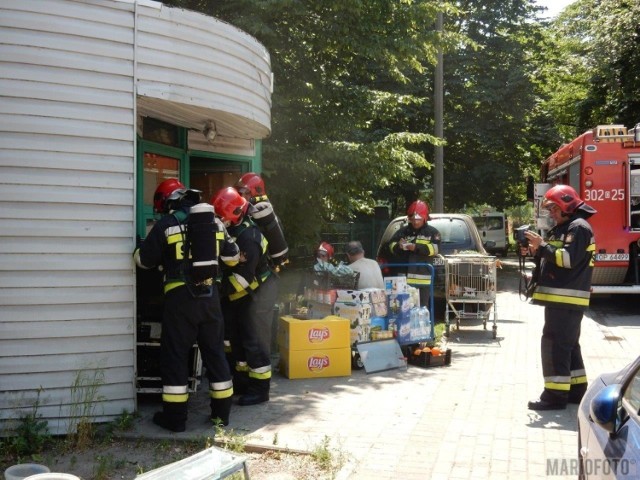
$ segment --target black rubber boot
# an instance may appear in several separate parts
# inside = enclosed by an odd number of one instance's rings
[[[580,384],[572,384],[568,396],[568,402],[574,404],[578,404],[581,402],[582,398],[586,392],[587,388],[587,383],[582,383]]]
[[[248,378],[248,388],[247,393],[243,395],[239,398],[238,403],[241,406],[248,406],[263,403],[269,401],[270,379],[260,379]]]
[[[230,412],[232,404],[232,397],[221,399],[211,399],[210,403],[211,409],[211,420],[215,422],[220,422],[224,426],[228,426],[229,422]]]
[[[540,411],[547,410],[561,410],[566,409],[568,397],[567,392],[553,391],[545,388],[543,392],[538,400],[528,402],[528,409]]]
[[[237,395],[242,395],[248,393],[249,387],[249,378],[247,372],[242,372],[234,371],[233,374],[233,383],[234,395],[239,394]]]
[[[163,411],[154,413],[153,422],[157,425],[173,432],[183,432],[186,430],[187,408],[187,403],[175,403],[163,402]]]

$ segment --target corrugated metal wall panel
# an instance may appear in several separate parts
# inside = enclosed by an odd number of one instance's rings
[[[33,407],[38,398],[36,386],[41,388],[39,413],[49,420],[51,433],[61,433],[74,398],[70,390],[80,371],[99,359],[101,403],[97,416],[119,415],[124,407],[131,412],[135,404],[134,377],[135,293],[131,254],[133,249],[134,215],[135,127],[133,3],[105,1],[79,2],[62,0],[4,0],[0,6],[0,26],[3,40],[0,49],[0,232],[0,356],[4,384],[0,397],[0,418],[10,418]]]
[[[0,145],[7,145],[7,148],[0,148],[0,166],[17,166],[37,168],[55,168],[84,171],[87,167],[87,163],[91,165],[91,169],[96,172],[119,173],[125,172],[132,175],[134,170],[130,157],[101,154],[101,149],[91,153],[84,153],[48,151],[46,155],[42,155],[42,150],[22,150],[8,147],[9,139],[4,134],[0,139]],[[6,135],[19,146],[26,147],[12,135]]]
[[[30,271],[8,272],[0,272],[0,288],[27,288],[50,287],[51,283],[51,277],[55,277],[56,287],[93,287],[126,286],[131,282],[126,278],[117,270],[111,271],[101,269],[101,274],[97,277],[92,270],[86,271],[50,271],[42,270],[42,275],[36,277]],[[41,262],[43,255],[34,255],[33,262]]]
[[[51,305],[58,305],[74,303],[81,303],[91,309],[91,304],[96,303],[122,302],[127,300],[131,300],[131,288],[114,286],[102,287],[58,288],[56,285],[49,288],[39,288],[26,291],[23,289],[3,289],[0,293],[0,304],[15,305],[29,305],[36,307],[46,308]],[[73,331],[69,331],[69,337],[73,339],[77,333]],[[52,282],[55,282],[55,275],[51,275]],[[102,336],[101,341],[106,340]],[[6,351],[1,354],[6,355]],[[97,327],[99,324],[93,324]]]
[[[52,363],[50,356],[45,356],[39,355],[7,358],[0,367],[0,374],[5,374],[10,371],[17,375],[25,373],[64,371],[76,371],[83,365],[88,365],[95,361],[95,353],[80,353],[82,354],[64,355],[58,355]],[[125,367],[129,367],[131,360],[131,353],[128,351],[121,351],[117,352],[111,352],[104,359],[104,368]]]
[[[88,311],[83,304],[63,305],[52,305],[45,310],[36,311],[36,310],[27,306],[16,305],[4,306],[0,311],[0,319],[2,331],[0,338],[9,339],[7,331],[13,326],[10,322],[28,321],[33,322],[61,320],[88,320],[93,325],[99,325],[99,322],[92,321],[108,318],[123,318],[130,314],[130,304],[126,302],[118,303],[114,303],[95,305]],[[33,328],[37,328],[36,324]]]
[[[137,91],[140,96],[161,99],[194,107],[187,119],[184,114],[177,118],[171,109],[161,112],[165,120],[176,123],[180,120],[185,127],[201,130],[208,119],[212,118],[211,111],[231,114],[234,118],[225,120],[216,117],[216,128],[221,135],[242,137],[249,133],[248,138],[263,138],[269,135],[272,82],[269,55],[265,48],[252,37],[230,25],[194,12],[182,11],[165,7],[153,8],[140,6],[138,10],[138,78]],[[140,104],[141,112],[147,107],[143,100]],[[240,122],[241,128],[234,123]]]
[[[39,322],[37,330],[24,322],[14,322],[10,327],[15,338],[25,339],[60,338],[66,338],[69,330],[73,330],[77,337],[84,337],[95,336],[96,332],[96,325],[83,320],[72,320],[43,322]],[[99,319],[99,329],[101,335],[116,335],[130,330],[131,325],[127,319],[120,318],[116,319]]]
[[[5,356],[20,356],[37,353],[39,355],[51,355],[50,359],[54,361],[56,355],[87,353],[93,352],[96,359],[105,357],[110,352],[124,350],[118,347],[118,343],[124,343],[128,336],[125,331],[121,336],[115,335],[111,335],[88,337],[82,337],[82,341],[62,341],[58,338],[54,339],[13,339],[9,341],[4,340],[0,341],[0,347],[6,352]],[[60,384],[59,387],[68,387],[72,384]],[[6,389],[13,389],[12,385],[8,384]],[[72,375],[76,372],[68,372]],[[100,325],[97,321],[95,325]]]
[[[73,385],[77,375],[85,368],[91,369],[86,374],[92,378],[96,372],[108,374],[112,383],[126,383],[130,378],[130,371],[126,368],[107,368],[101,364],[95,371],[89,364],[85,367],[81,366],[77,366],[75,371],[67,371],[53,372],[49,375],[45,374],[42,378],[43,383],[38,384],[44,389],[54,389],[60,385]],[[28,390],[33,388],[33,385],[25,375],[15,375],[9,377],[12,387],[15,387],[15,390]]]

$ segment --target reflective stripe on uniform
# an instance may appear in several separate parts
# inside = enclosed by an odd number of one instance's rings
[[[188,385],[178,386],[173,386],[163,385],[162,402],[175,403],[186,403],[188,400]]]
[[[570,255],[568,251],[562,248],[555,250],[555,261],[556,265],[562,268],[572,268],[571,262]]]
[[[238,274],[234,273],[229,278],[231,283],[236,291],[239,292],[243,290],[247,290],[250,285],[248,281],[242,276]]]
[[[248,364],[245,362],[237,362],[235,367],[236,371],[241,372],[248,372],[249,370]]]
[[[186,285],[185,284],[185,282],[181,281],[171,281],[173,282],[169,282],[164,285],[164,292],[165,294],[171,290],[180,286]]]
[[[221,399],[228,398],[233,396],[233,384],[231,380],[228,381],[211,383],[209,389],[209,397],[213,399]]]
[[[574,385],[582,384],[586,384],[587,382],[586,370],[584,369],[577,369],[571,371],[571,384]]]
[[[588,306],[589,304],[590,292],[581,290],[556,288],[544,286],[538,286],[535,291],[532,298],[536,300],[551,302],[559,304],[575,305],[580,306]]]
[[[571,379],[572,378],[564,376],[551,376],[549,377],[544,377],[544,386],[546,389],[562,391],[570,391]]]
[[[427,275],[415,273],[409,273],[407,276],[407,282],[409,285],[413,285],[426,286],[431,285],[432,282],[431,275]]]
[[[416,244],[419,244],[425,246],[428,250],[429,254],[427,255],[432,256],[438,253],[438,251],[437,246],[433,244],[428,240],[427,240],[419,238],[416,240]]]
[[[249,368],[249,377],[254,379],[263,380],[270,379],[272,375],[271,374],[271,365],[255,368]]]

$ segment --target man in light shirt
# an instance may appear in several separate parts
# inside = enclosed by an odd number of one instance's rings
[[[352,241],[346,244],[345,250],[349,263],[349,267],[355,272],[359,272],[358,289],[375,288],[384,289],[385,287],[383,278],[380,267],[376,261],[365,257],[365,253],[360,241]]]

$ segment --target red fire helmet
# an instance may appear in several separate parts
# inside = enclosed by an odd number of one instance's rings
[[[583,203],[581,198],[578,195],[574,188],[568,185],[556,185],[552,187],[545,193],[542,208],[548,208],[552,204],[557,205],[564,214],[571,214]]]
[[[262,178],[257,174],[253,172],[248,172],[243,175],[236,184],[236,188],[239,192],[241,189],[245,189],[249,191],[252,197],[256,197],[261,196],[266,194],[264,182]]]
[[[333,258],[334,252],[334,247],[330,244],[326,242],[321,242],[321,243],[317,249],[316,254],[319,252],[326,252],[328,259],[329,259]]]
[[[411,217],[418,219],[422,219],[427,220],[429,213],[429,209],[426,203],[420,200],[416,200],[409,207],[407,211],[407,215],[411,220]]]
[[[216,214],[224,221],[232,225],[236,225],[240,222],[248,207],[248,203],[246,199],[240,195],[238,191],[231,187],[225,187],[217,192],[211,199],[210,204],[213,205]]]
[[[160,183],[157,187],[153,199],[154,211],[158,213],[166,213],[167,205],[167,200],[178,198],[171,198],[178,193],[182,193],[186,191],[186,187],[176,178],[169,178]]]

